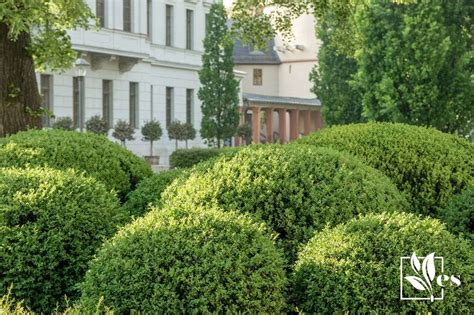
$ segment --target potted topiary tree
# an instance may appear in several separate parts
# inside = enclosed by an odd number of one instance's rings
[[[183,135],[183,139],[185,142],[185,146],[187,150],[188,148],[188,140],[192,140],[195,139],[196,135],[196,130],[191,123],[184,123],[183,125],[182,123]]]
[[[115,138],[121,141],[121,143],[125,148],[126,144],[126,140],[134,140],[135,138],[133,137],[134,131],[130,124],[123,120],[119,120],[116,124],[112,135]]]
[[[86,131],[94,133],[100,135],[107,135],[109,129],[107,121],[106,121],[98,115],[96,115],[91,117],[87,122],[86,120]]]
[[[178,120],[174,120],[176,121],[171,122],[169,126],[167,128],[169,140],[175,140],[175,146],[177,150],[178,148],[178,141],[184,140],[184,131],[183,124]]]
[[[54,122],[52,128],[55,129],[60,129],[64,130],[73,131],[74,129],[73,124],[73,120],[69,117],[57,117]]]
[[[151,120],[151,121],[146,122],[141,129],[141,132],[143,136],[143,140],[145,141],[149,141],[150,143],[150,156],[145,156],[145,159],[152,165],[158,165],[159,163],[159,156],[154,156],[153,151],[153,142],[159,140],[161,137],[163,132],[161,126],[159,122],[155,120]]]

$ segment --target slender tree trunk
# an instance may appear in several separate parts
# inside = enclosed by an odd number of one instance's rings
[[[188,148],[188,141],[186,138],[185,142],[185,146],[187,150]]]
[[[32,41],[29,33],[24,33],[20,34],[16,41],[11,41],[8,36],[9,29],[6,24],[0,22],[0,138],[19,131],[34,127],[41,128],[41,116],[38,110],[41,106],[41,97],[39,93],[35,74],[34,63],[31,55],[27,49]]]
[[[176,138],[175,143],[175,148],[177,151],[178,147],[178,141]]]
[[[150,156],[153,157],[153,141],[150,141]]]

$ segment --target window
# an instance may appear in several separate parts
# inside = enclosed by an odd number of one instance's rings
[[[42,123],[44,127],[48,127],[51,125],[50,122],[50,116],[52,113],[53,108],[52,107],[52,76],[50,75],[41,75],[40,77],[41,93],[43,100],[42,106],[46,111],[42,118]]]
[[[172,46],[173,44],[173,6],[171,5],[166,5],[166,46]]]
[[[193,114],[194,93],[194,90],[192,89],[187,89],[186,92],[186,122],[190,124],[193,124],[192,118]]]
[[[79,128],[80,126],[80,108],[79,97],[80,99],[79,92],[79,77],[73,77],[73,124],[74,128]]]
[[[130,124],[132,128],[137,129],[139,124],[138,119],[138,83],[136,82],[130,82],[129,93],[129,98],[130,96],[129,102]]]
[[[166,127],[168,127],[171,123],[173,119],[173,112],[174,92],[174,88],[170,87],[166,87]]]
[[[102,115],[103,119],[107,122],[108,126],[108,128],[112,128],[113,126],[113,81],[111,80],[103,80],[102,85],[103,92],[102,93]]]
[[[205,16],[205,31],[206,35],[208,33],[210,28],[209,21],[209,15],[210,17],[209,13],[206,13]]]
[[[186,9],[186,49],[190,49],[189,50],[193,49],[193,11],[188,9],[187,11]]]
[[[96,0],[96,15],[99,21],[100,27],[105,27],[105,0]]]
[[[131,11],[131,0],[123,0],[123,31],[130,32],[131,32],[131,18],[132,20]]]
[[[147,34],[150,40],[151,40],[152,32],[152,11],[153,13],[152,6],[152,0],[147,0]]]
[[[253,85],[262,85],[262,69],[253,69]]]

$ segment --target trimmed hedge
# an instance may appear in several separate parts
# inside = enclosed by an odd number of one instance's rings
[[[4,295],[13,284],[12,296],[19,300],[24,300],[26,306],[37,312],[52,312],[56,307],[56,301],[64,306],[64,294],[73,299],[79,295],[75,286],[84,276],[88,262],[105,237],[111,236],[116,230],[117,225],[123,223],[125,218],[115,195],[108,191],[103,184],[92,178],[85,177],[73,170],[62,171],[49,169],[0,169],[0,293]]]
[[[373,313],[380,314],[426,314],[430,312],[437,314],[469,314],[474,308],[474,298],[472,288],[474,262],[472,255],[472,249],[466,241],[455,237],[447,231],[439,221],[434,219],[424,219],[412,214],[385,214],[369,215],[321,232],[315,235],[299,255],[292,281],[293,287],[292,293],[298,308],[305,313],[326,314],[342,313],[359,314]],[[425,257],[434,252],[436,256],[444,256],[444,275],[460,277],[462,284],[458,288],[447,283],[444,292],[444,301],[400,301],[400,256],[410,257],[414,251],[418,257]],[[415,291],[408,281],[404,280],[403,284],[404,296],[413,297],[424,297],[428,291]],[[407,259],[403,266],[405,276],[416,275]],[[433,285],[435,297],[441,294],[435,278]],[[435,260],[436,278],[441,274],[439,261]],[[424,279],[421,269],[420,277]]]
[[[474,242],[474,186],[461,194],[453,198],[446,207],[440,210],[439,217],[446,225],[449,231],[456,235],[460,235]]]
[[[316,146],[324,146],[346,151],[358,157],[371,166],[385,173],[397,186],[400,190],[409,194],[409,200],[415,212],[427,215],[435,215],[437,207],[444,207],[453,195],[460,193],[474,181],[474,145],[465,140],[453,135],[443,133],[434,129],[391,123],[367,123],[330,127],[295,142],[299,144],[308,144]]]
[[[243,149],[233,157],[222,157],[211,165],[197,166],[187,180],[172,183],[162,195],[162,200],[169,205],[178,206],[218,206],[225,210],[236,210],[255,214],[269,224],[279,235],[289,262],[294,261],[298,245],[310,239],[315,230],[321,229],[327,224],[333,225],[351,219],[359,213],[377,212],[382,209],[401,210],[406,206],[406,201],[391,182],[381,173],[363,164],[355,158],[330,149],[316,149],[306,146],[301,147],[293,146],[270,145]]]
[[[239,148],[233,148],[227,147],[222,149],[210,148],[201,148],[181,149],[175,150],[170,156],[170,166],[173,168],[189,168],[203,161],[206,161],[223,155],[227,156],[231,156],[238,152]]]
[[[93,309],[99,297],[104,296],[104,303],[120,315],[136,311],[146,314],[171,313],[277,313],[285,307],[285,303],[282,292],[285,284],[285,277],[283,269],[283,260],[272,242],[264,225],[255,223],[249,217],[230,212],[223,212],[219,210],[198,208],[184,210],[168,208],[159,211],[154,210],[121,230],[110,241],[106,242],[93,261],[82,285],[82,296],[80,304],[87,309]]]
[[[107,189],[115,189],[122,199],[137,185],[139,181],[153,174],[145,160],[138,157],[126,149],[110,141],[106,137],[88,133],[81,133],[72,131],[56,130],[32,130],[21,132],[0,140],[0,167],[23,167],[27,165],[38,166],[45,166],[58,169],[73,168],[77,170],[86,172],[88,176],[92,176],[105,183]]]
[[[184,171],[180,169],[175,170],[165,171],[153,175],[145,179],[139,183],[136,189],[128,194],[127,201],[124,205],[125,209],[133,216],[141,216],[148,212],[150,206],[161,206],[161,194],[177,177],[186,176]]]

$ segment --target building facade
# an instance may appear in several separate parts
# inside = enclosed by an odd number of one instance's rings
[[[267,43],[266,50],[256,50],[237,41],[234,50],[235,69],[245,74],[241,82],[243,105],[242,110],[243,114],[242,121],[252,125],[252,142],[257,143],[264,142],[269,143],[278,142],[285,143],[322,128],[321,104],[311,91],[310,73],[317,62],[317,55],[321,43],[317,40],[314,32],[315,20],[313,15],[306,14],[293,21],[292,32],[294,37],[289,41],[278,36]],[[238,139],[237,144],[243,140]]]
[[[192,123],[198,131],[201,119],[200,104],[197,94],[200,84],[197,71],[201,68],[201,58],[206,27],[206,16],[214,0],[86,0],[100,22],[100,30],[78,30],[69,32],[74,50],[91,65],[84,79],[84,88],[81,94],[79,80],[73,69],[60,73],[50,73],[38,74],[38,81],[44,101],[43,106],[53,113],[55,117],[71,117],[76,128],[80,129],[91,116],[98,115],[106,119],[112,128],[118,120],[125,120],[135,128],[135,140],[127,142],[127,147],[139,156],[149,155],[149,143],[142,141],[140,129],[145,122],[154,119],[159,121],[163,130],[163,136],[154,146],[155,155],[160,155],[160,165],[168,165],[168,157],[175,148],[174,141],[169,141],[166,129],[167,125],[174,120]],[[189,142],[190,146],[204,146],[198,132],[195,140]],[[44,117],[44,124],[47,128],[54,123],[54,118]]]

